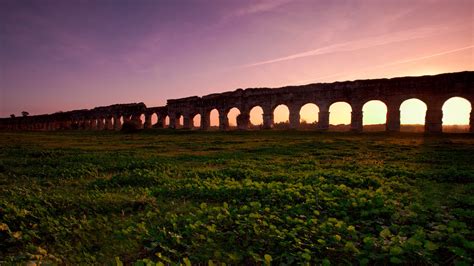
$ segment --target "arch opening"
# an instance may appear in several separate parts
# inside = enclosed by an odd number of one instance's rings
[[[472,106],[470,102],[466,99],[461,97],[452,97],[445,101],[442,107],[443,116],[442,121],[443,128],[443,132],[461,133],[465,132],[469,132],[470,126],[469,127],[470,119],[470,115],[472,110]]]
[[[427,105],[422,101],[416,98],[412,98],[404,101],[400,106],[400,131],[407,132],[424,132],[425,118],[426,117]]]
[[[263,123],[263,108],[259,106],[255,106],[250,110],[249,114],[250,118],[250,125],[251,129],[259,129],[262,127]]]
[[[215,129],[217,128],[218,130],[219,126],[219,113],[217,109],[215,108],[211,110],[210,115],[210,127]]]
[[[156,113],[152,113],[151,118],[151,120],[152,126],[156,126],[158,122],[158,115]]]
[[[196,113],[192,119],[192,127],[193,129],[197,129],[200,128],[201,124],[201,115],[198,113],[197,115]]]
[[[237,116],[241,113],[239,109],[235,107],[234,107],[230,109],[227,114],[229,124],[229,128],[236,128],[237,126]]]
[[[141,114],[140,117],[140,128],[144,128],[145,118],[145,114]]]
[[[331,105],[329,109],[330,114],[329,117],[329,130],[334,131],[349,131],[350,129],[351,119],[351,115],[352,109],[349,103],[345,102],[336,102],[332,104]]]
[[[363,114],[363,131],[385,131],[386,127],[387,107],[385,103],[379,100],[372,100],[365,103],[362,108]]]
[[[274,108],[273,113],[274,120],[273,121],[273,127],[276,129],[290,129],[289,116],[290,115],[288,106],[284,104],[280,104]]]
[[[176,128],[183,128],[184,122],[184,118],[182,114],[178,114],[176,120]]]
[[[319,118],[319,107],[315,104],[311,103],[307,103],[300,108],[300,124],[299,128],[302,129],[314,129],[316,126],[318,122]]]

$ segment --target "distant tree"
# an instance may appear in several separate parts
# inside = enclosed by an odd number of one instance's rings
[[[15,118],[15,114],[10,114],[11,119],[12,118]]]
[[[21,113],[23,117],[25,117],[29,115],[29,112],[26,111],[22,111]]]

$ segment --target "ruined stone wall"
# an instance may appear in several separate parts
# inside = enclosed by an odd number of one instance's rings
[[[249,126],[249,114],[251,109],[256,106],[260,106],[263,110],[263,128],[271,128],[273,124],[273,111],[280,104],[288,106],[290,127],[295,129],[299,127],[301,107],[308,103],[316,104],[319,108],[318,130],[326,130],[329,126],[329,107],[336,102],[346,102],[352,107],[351,120],[351,130],[356,131],[362,131],[363,107],[366,102],[373,100],[379,100],[385,103],[387,107],[387,131],[400,131],[400,105],[407,99],[416,98],[423,101],[427,106],[425,129],[429,132],[442,132],[442,106],[445,101],[454,96],[462,97],[474,104],[474,72],[461,72],[456,73],[441,74],[436,76],[408,77],[385,79],[363,80],[341,82],[312,84],[301,86],[291,86],[273,89],[265,88],[240,89],[232,92],[174,100],[169,100],[167,104],[171,121],[176,121],[179,116],[184,115],[184,121],[190,121],[195,114],[201,114],[201,129],[208,129],[210,113],[213,109],[217,109],[219,113],[219,128],[228,129],[228,120],[227,115],[230,109],[234,107],[240,109],[240,115],[237,120],[238,128],[245,129]],[[474,117],[471,112],[471,131],[474,131]],[[189,128],[190,124],[183,123],[185,128]],[[170,127],[177,127],[174,123]]]
[[[230,92],[212,94],[201,97],[196,96],[178,99],[168,100],[166,106],[147,108],[144,103],[130,104],[120,104],[96,108],[89,110],[80,110],[44,115],[0,119],[0,129],[7,130],[48,130],[71,129],[104,130],[119,130],[123,122],[133,120],[146,128],[162,128],[166,126],[165,120],[168,116],[168,127],[176,129],[182,116],[182,128],[189,129],[193,127],[193,119],[198,113],[201,117],[200,129],[207,130],[210,125],[210,111],[217,109],[219,116],[219,129],[224,130],[229,128],[228,114],[230,109],[235,107],[241,112],[237,119],[238,128],[243,130],[249,127],[250,110],[257,105],[263,109],[263,128],[273,128],[273,111],[280,104],[286,105],[290,113],[289,117],[290,127],[298,129],[300,121],[300,108],[307,103],[314,103],[319,107],[318,130],[325,130],[329,129],[329,107],[336,102],[346,102],[352,107],[351,120],[351,130],[356,131],[362,131],[363,107],[366,102],[373,100],[379,100],[385,103],[387,107],[386,130],[391,131],[400,131],[400,105],[407,99],[416,98],[424,102],[427,106],[425,122],[425,131],[430,132],[442,132],[442,104],[451,97],[462,97],[470,101],[472,106],[474,102],[474,72],[470,71],[429,76],[385,79],[361,80],[342,82],[312,84],[300,86],[291,86],[273,89],[267,88],[260,88],[240,89]],[[474,133],[474,109],[470,116],[470,130]],[[152,125],[152,114],[157,116],[157,123]],[[144,122],[140,119],[144,115]]]

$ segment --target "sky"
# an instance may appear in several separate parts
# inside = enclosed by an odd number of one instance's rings
[[[31,114],[39,114],[109,105],[119,103],[143,102],[148,106],[162,106],[170,99],[221,92],[250,87],[272,87],[359,79],[425,75],[470,70],[474,70],[474,2],[470,0],[384,0],[351,1],[337,0],[326,1],[304,0],[97,0],[0,0],[0,118],[27,111]],[[331,122],[337,124],[346,121],[351,108],[341,104],[332,109]],[[470,111],[471,105],[460,100],[453,105],[465,113]],[[284,109],[275,113],[276,122],[288,119]],[[373,118],[367,114],[367,123],[377,123],[380,112],[372,112]],[[307,114],[317,112],[315,107],[301,114],[306,121],[313,119]],[[463,114],[462,123],[469,117]]]

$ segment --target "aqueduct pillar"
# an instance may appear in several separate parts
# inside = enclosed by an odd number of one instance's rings
[[[118,130],[117,131],[121,129],[122,125],[121,122],[120,117],[119,115],[115,115],[114,117],[113,115],[114,130]]]
[[[249,126],[250,122],[250,116],[248,111],[242,111],[237,117],[237,126],[239,130],[247,130]]]
[[[105,128],[104,118],[100,117],[97,121],[97,129],[100,130],[104,130]]]
[[[330,115],[329,108],[328,104],[320,104],[319,107],[318,121],[317,128],[320,130],[325,131],[329,129],[329,121]]]
[[[210,126],[210,112],[206,110],[206,111],[201,112],[201,122],[200,129],[203,130],[208,130]]]
[[[295,105],[297,104],[288,106],[289,108],[289,118],[290,128],[293,129],[298,129],[300,124],[300,115],[299,111],[300,111],[299,105]]]
[[[474,133],[474,107],[473,105],[470,115],[470,132],[473,133]],[[470,102],[473,103],[473,101]]]
[[[156,127],[159,128],[165,128],[165,117],[161,115],[159,115],[157,120]]]
[[[223,109],[219,110],[218,109],[219,115],[219,129],[222,130],[227,130],[229,127],[229,122],[227,114],[227,112]]]
[[[352,104],[351,121],[351,131],[358,132],[362,132],[363,130],[363,116],[362,105],[357,103],[358,104]]]
[[[152,114],[148,113],[146,113],[145,116],[145,120],[144,127],[145,129],[149,129],[152,128]]]
[[[400,103],[395,103],[387,102],[386,107],[387,105],[386,124],[386,131],[395,132],[399,132],[400,130]]]
[[[265,110],[262,116],[263,116],[263,128],[266,129],[271,129],[273,125],[274,118],[273,113],[266,113]]]
[[[183,114],[183,128],[186,129],[191,129],[192,127],[192,122],[191,115],[189,114]]]
[[[442,108],[442,101],[441,101],[436,100],[425,103],[427,104],[427,109],[425,119],[425,132],[428,133],[441,133],[442,131],[442,119],[443,115]]]
[[[90,129],[92,130],[96,130],[97,128],[97,123],[96,119],[92,119],[89,121],[91,121],[90,125]]]
[[[106,117],[105,120],[105,129],[108,130],[113,130],[113,128],[112,117]]]

